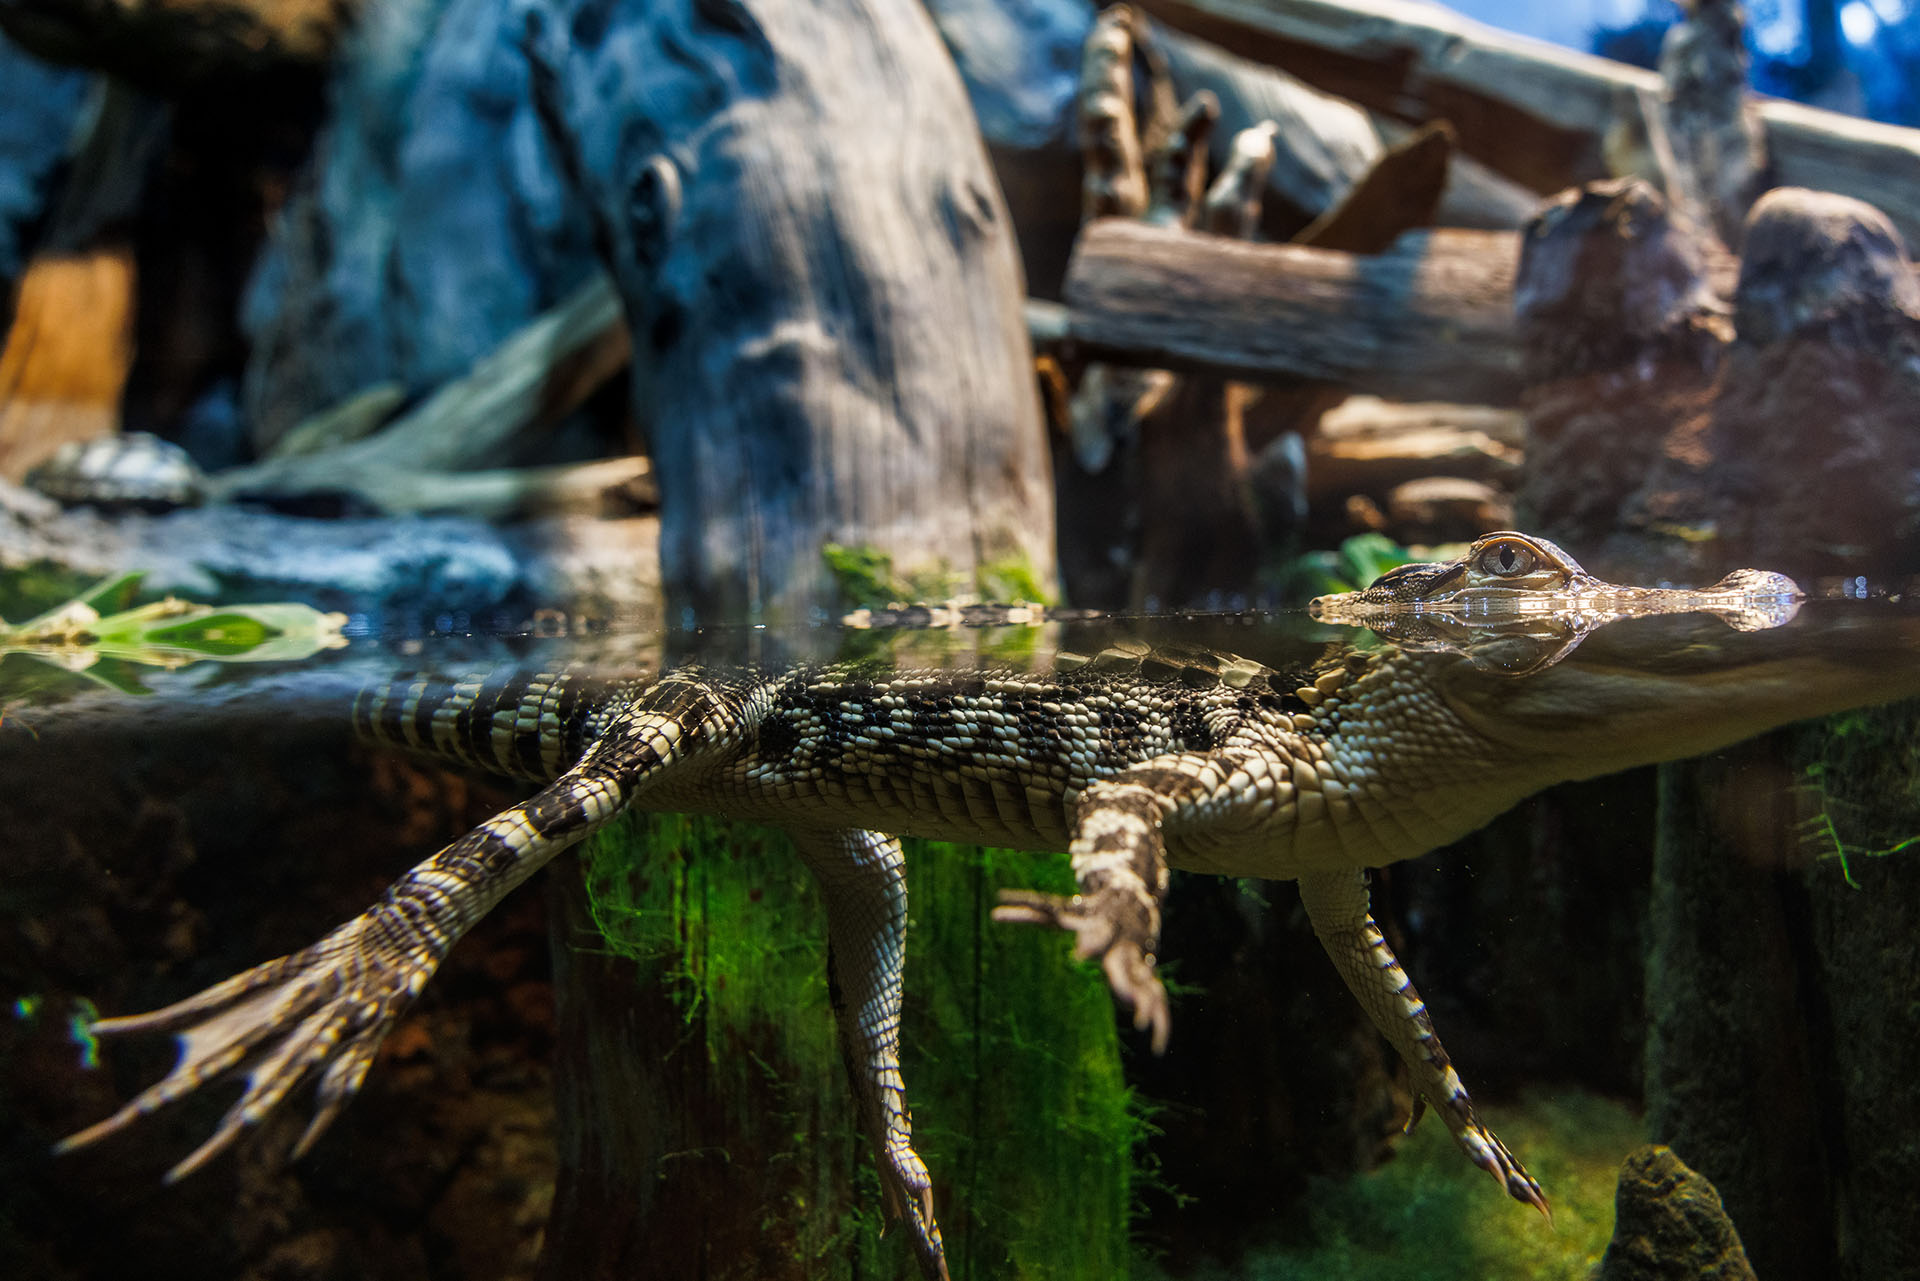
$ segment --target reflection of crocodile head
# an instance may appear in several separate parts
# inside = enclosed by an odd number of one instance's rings
[[[1559,662],[1597,628],[1621,619],[1706,611],[1742,632],[1778,627],[1794,618],[1804,595],[1793,581],[1780,574],[1749,569],[1736,571],[1705,589],[1621,586],[1594,577],[1558,546],[1546,539],[1504,530],[1481,537],[1458,560],[1402,565],[1361,591],[1315,598],[1309,606],[1313,617],[1324,622],[1365,627],[1408,648],[1450,650],[1468,655],[1477,665],[1516,676]]]

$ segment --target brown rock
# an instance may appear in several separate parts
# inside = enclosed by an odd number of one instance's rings
[[[1874,347],[1903,338],[1910,342],[1920,310],[1920,289],[1899,234],[1881,211],[1861,201],[1831,193],[1784,187],[1768,193],[1754,206],[1734,299],[1735,325],[1740,343],[1755,347],[1796,337],[1825,339],[1840,345]]]
[[[1708,359],[1721,329],[1722,306],[1710,285],[1714,256],[1698,228],[1670,216],[1665,200],[1644,181],[1625,179],[1591,184],[1564,192],[1545,205],[1524,230],[1514,300],[1530,382],[1536,384],[1627,364],[1656,351],[1680,358]]]

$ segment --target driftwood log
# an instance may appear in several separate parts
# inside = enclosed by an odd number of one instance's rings
[[[1116,219],[1088,225],[1069,269],[1064,317],[1041,313],[1039,325],[1053,325],[1090,357],[1260,381],[1314,377],[1392,398],[1512,404],[1519,394],[1521,355],[1512,324],[1512,287],[1520,240],[1510,233],[1444,229],[1406,234],[1384,253],[1365,256],[1301,246],[1249,244]]]
[[[1141,0],[1142,7],[1169,25],[1293,73],[1310,84],[1402,120],[1449,119],[1465,152],[1542,194],[1615,175],[1606,155],[1612,139],[1646,137],[1643,103],[1659,101],[1663,86],[1658,74],[1497,31],[1437,6],[1398,0]],[[1776,183],[1847,194],[1880,206],[1909,242],[1920,241],[1920,133],[1783,101],[1755,103]]]
[[[1020,561],[1046,580],[1053,559],[1047,467],[1012,238],[959,82],[925,14],[881,5],[866,28],[857,9],[739,6],[718,26],[675,4],[644,14],[619,4],[578,21],[569,3],[548,9],[554,54],[543,77],[557,130],[582,113],[635,112],[623,151],[576,164],[634,339],[635,412],[651,423],[662,496],[662,569],[669,598],[708,619],[783,610],[803,616],[828,590],[821,542],[878,545],[905,577],[940,572],[969,585],[984,565]],[[643,64],[622,59],[631,47],[697,52],[698,74],[680,52]],[[574,22],[571,48],[557,37]]]

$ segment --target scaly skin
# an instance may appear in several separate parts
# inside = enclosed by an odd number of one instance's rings
[[[1920,677],[1790,647],[1771,653],[1710,620],[1680,643],[1625,641],[1590,664],[1573,648],[1613,617],[1704,610],[1751,628],[1790,618],[1799,593],[1784,578],[1745,571],[1702,593],[1605,585],[1548,542],[1506,532],[1479,540],[1461,561],[1400,569],[1366,592],[1315,602],[1320,617],[1365,623],[1402,642],[1363,649],[1334,646],[1316,667],[1289,676],[1232,656],[1121,644],[1089,657],[1058,656],[1051,670],[805,667],[769,672],[678,669],[651,683],[608,683],[560,673],[515,684],[404,678],[363,694],[354,714],[363,734],[473,766],[549,781],[537,796],[498,815],[403,876],[375,907],[302,952],[268,963],[164,1010],[96,1023],[103,1036],[171,1030],[183,1048],[169,1076],[63,1147],[93,1142],[228,1071],[245,1070],[249,1088],[208,1141],[175,1170],[176,1177],[202,1164],[309,1078],[319,1099],[303,1150],[360,1084],[377,1045],[462,933],[537,868],[625,808],[723,814],[783,826],[825,890],[843,1044],[890,1211],[905,1216],[925,1275],[946,1275],[928,1172],[914,1151],[897,1054],[906,904],[898,835],[1069,851],[1080,893],[1068,898],[1009,891],[994,917],[1068,929],[1158,1050],[1172,1024],[1155,963],[1168,868],[1297,881],[1315,931],[1348,986],[1410,1067],[1418,1105],[1436,1110],[1468,1156],[1518,1200],[1547,1211],[1540,1185],[1477,1116],[1420,1000],[1370,916],[1365,869],[1422,853],[1462,835],[1547,783],[1704,751],[1782,722],[1920,688]]]

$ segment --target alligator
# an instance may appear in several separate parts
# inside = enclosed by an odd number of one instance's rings
[[[377,904],[316,942],[162,1009],[96,1021],[98,1037],[174,1033],[180,1056],[167,1076],[60,1147],[88,1145],[227,1074],[244,1077],[244,1093],[170,1179],[199,1168],[309,1081],[316,1101],[293,1155],[306,1151],[360,1086],[383,1039],[467,928],[550,859],[625,810],[713,813],[782,827],[825,892],[837,1018],[860,1122],[877,1161],[888,1213],[904,1218],[923,1274],[947,1275],[928,1170],[914,1149],[898,1047],[906,909],[901,836],[1069,852],[1078,894],[1004,891],[994,919],[1067,930],[1156,1051],[1166,1046],[1172,1017],[1155,965],[1169,870],[1295,881],[1313,928],[1344,981],[1411,1070],[1415,1119],[1431,1107],[1466,1154],[1514,1199],[1548,1213],[1542,1187],[1478,1116],[1421,1000],[1370,914],[1368,871],[1452,842],[1547,784],[1710,751],[1781,723],[1920,690],[1919,662],[1893,675],[1884,656],[1761,645],[1749,633],[1791,620],[1802,594],[1783,576],[1744,570],[1705,590],[1624,587],[1599,580],[1547,539],[1503,531],[1480,538],[1459,559],[1401,567],[1364,590],[1314,601],[1320,620],[1369,627],[1385,639],[1365,646],[1333,641],[1308,669],[1286,673],[1228,654],[1125,642],[1029,668],[979,661],[959,669],[896,667],[870,661],[763,669],[684,666],[630,681],[565,671],[524,678],[396,678],[361,692],[353,716],[363,737],[545,785],[405,873]],[[1678,638],[1602,643],[1637,617],[1699,613]]]

